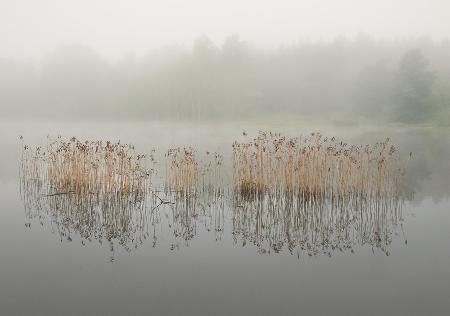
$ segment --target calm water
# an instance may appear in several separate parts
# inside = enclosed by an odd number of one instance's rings
[[[137,235],[134,241],[123,246],[117,241],[110,243],[99,238],[82,238],[75,227],[70,232],[70,240],[61,234],[57,223],[47,214],[36,212],[32,219],[27,215],[19,192],[18,165],[18,135],[23,135],[27,143],[42,144],[47,134],[130,142],[136,144],[138,151],[147,152],[154,148],[161,152],[174,145],[192,145],[202,149],[222,152],[228,161],[232,140],[243,138],[240,124],[102,123],[29,123],[1,122],[0,193],[0,314],[7,315],[218,315],[450,315],[450,307],[450,135],[450,129],[392,127],[386,128],[270,126],[274,129],[293,135],[316,130],[357,143],[372,142],[389,136],[400,148],[402,157],[414,156],[408,163],[405,183],[406,191],[414,194],[406,201],[397,222],[388,225],[389,241],[382,247],[361,240],[355,235],[345,236],[343,242],[351,245],[351,249],[328,248],[326,252],[296,247],[291,252],[287,246],[278,251],[264,238],[272,232],[283,234],[284,226],[276,221],[259,232],[257,239],[251,237],[256,228],[247,226],[248,236],[236,227],[236,215],[227,199],[200,212],[180,219],[170,205],[160,207],[147,222],[147,234]],[[257,130],[269,126],[244,126],[247,133],[254,136]]]

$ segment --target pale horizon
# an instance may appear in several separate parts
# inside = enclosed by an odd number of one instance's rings
[[[312,2],[302,1],[229,1],[225,2],[200,0],[188,1],[177,0],[165,1],[107,1],[103,0],[83,1],[57,1],[53,0],[33,1],[13,1],[3,1],[0,5],[0,58],[40,59],[61,46],[81,45],[89,47],[110,60],[116,60],[130,54],[142,55],[150,51],[170,46],[189,48],[197,37],[206,36],[219,47],[229,35],[237,34],[241,39],[260,49],[270,49],[302,42],[330,41],[340,37],[354,39],[361,34],[375,40],[404,40],[425,37],[438,42],[449,38],[450,24],[448,17],[450,2],[441,0],[389,1],[357,1],[353,0]]]

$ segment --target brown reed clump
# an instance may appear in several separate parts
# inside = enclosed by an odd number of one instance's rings
[[[305,138],[288,138],[276,133],[260,132],[257,138],[250,142],[233,144],[233,179],[231,184],[233,220],[233,232],[236,242],[240,236],[244,244],[249,241],[257,245],[260,252],[281,251],[286,247],[292,253],[296,248],[314,256],[322,252],[328,255],[334,250],[352,250],[355,245],[371,245],[389,254],[388,247],[397,224],[401,222],[401,208],[400,183],[402,171],[399,165],[396,147],[388,140],[365,146],[350,145],[314,132]],[[153,226],[154,246],[157,238],[156,225],[160,225],[164,214],[174,240],[173,247],[178,247],[180,242],[188,243],[198,234],[197,229],[214,230],[219,240],[224,228],[224,196],[223,157],[217,153],[206,152],[200,160],[196,150],[190,147],[170,149],[166,155],[165,197],[152,180],[153,156],[136,155],[132,145],[99,141],[81,142],[75,138],[63,142],[59,136],[45,147],[32,150],[23,143],[20,164],[21,191],[29,218],[48,214],[61,236],[69,238],[74,231],[87,240],[105,238],[110,242],[117,241],[128,249],[135,247],[150,235],[148,230]]]
[[[76,193],[81,194],[98,194],[119,193],[124,194],[145,192],[148,188],[153,169],[147,169],[144,163],[145,155],[136,155],[133,145],[100,141],[81,141],[73,137],[68,141],[63,141],[60,136],[55,140],[49,139],[49,143],[45,149],[39,147],[33,151],[27,146],[22,146],[21,165],[21,174],[28,179],[32,178],[49,185],[48,194]]]
[[[99,241],[106,240],[111,243],[111,248],[116,241],[128,251],[138,246],[148,236],[146,206],[153,168],[147,168],[154,165],[153,153],[148,157],[134,153],[134,146],[125,144],[99,141],[80,141],[74,137],[68,141],[64,141],[59,137],[55,140],[50,140],[45,148],[38,147],[34,150],[22,143],[20,166],[20,188],[27,216],[30,220],[37,217],[43,222],[48,217],[53,227],[55,227],[61,238],[71,241],[75,232],[81,237],[82,243],[95,239]]]
[[[168,161],[166,185],[166,189],[171,192],[175,192],[187,197],[194,197],[200,194],[221,195],[223,191],[223,182],[222,171],[223,157],[217,153],[206,152],[206,157],[202,160],[198,160],[196,150],[191,147],[176,147],[168,150],[166,157]]]
[[[260,132],[257,138],[249,143],[233,143],[233,158],[234,170],[233,181],[234,195],[233,218],[233,234],[237,242],[239,235],[244,244],[249,241],[256,245],[260,252],[279,252],[285,247],[292,253],[296,248],[298,252],[306,251],[312,257],[322,252],[329,255],[335,250],[353,250],[355,245],[371,245],[389,254],[388,246],[392,239],[392,235],[402,218],[401,214],[402,202],[400,191],[401,170],[396,148],[389,139],[370,145],[349,145],[332,137],[325,137],[319,133],[312,133],[305,138],[288,138],[276,133]]]
[[[183,148],[180,147],[169,149],[166,156],[169,162],[166,187],[167,186],[169,190],[184,194],[185,195],[190,195],[196,191],[196,185],[198,180],[199,174],[198,162],[196,158],[196,151],[191,147],[185,147]]]
[[[399,193],[399,183],[401,172],[398,165],[397,148],[388,140],[365,146],[351,145],[337,140],[333,137],[325,137],[319,133],[311,133],[307,138],[287,138],[280,134],[269,132],[260,132],[257,138],[249,143],[233,143],[233,159],[234,167],[233,186],[236,193],[250,198],[254,198],[261,194],[266,193],[277,196],[287,194],[298,199],[307,200],[313,198],[341,198],[347,201],[357,198],[363,198],[367,200],[374,196],[386,196],[397,197]]]

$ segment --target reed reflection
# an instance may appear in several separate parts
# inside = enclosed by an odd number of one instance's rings
[[[128,251],[137,247],[148,234],[147,205],[148,201],[147,196],[150,186],[153,169],[146,167],[144,160],[154,161],[152,156],[136,155],[133,145],[99,141],[90,141],[82,142],[75,138],[65,141],[59,137],[55,140],[49,139],[46,148],[37,147],[33,150],[22,144],[20,175],[20,187],[29,227],[32,219],[38,218],[42,224],[47,220],[53,229],[63,240],[72,241],[75,235],[79,235],[83,244],[96,240],[100,243],[106,241],[110,243],[111,251],[114,251],[114,243],[118,243]]]
[[[160,204],[153,208],[150,215],[153,234],[153,247],[155,247],[161,242],[169,243],[169,248],[172,250],[190,246],[193,239],[198,237],[202,234],[212,235],[215,241],[221,241],[223,236],[225,223],[225,205],[223,196],[218,196],[214,198],[206,194],[196,196],[188,199],[178,193],[174,193],[167,196],[173,202]]]
[[[248,241],[257,246],[259,253],[279,252],[286,248],[291,253],[304,251],[310,256],[315,256],[322,252],[330,257],[333,251],[353,250],[355,245],[369,245],[389,254],[388,246],[392,240],[392,236],[402,219],[402,205],[401,182],[404,171],[401,167],[396,147],[390,143],[390,139],[370,145],[349,145],[332,137],[325,137],[318,133],[311,133],[308,137],[289,139],[279,134],[262,132],[253,141],[233,144],[234,176],[233,233],[235,243],[241,242],[244,246]]]
[[[26,145],[22,144],[20,167],[20,190],[28,221],[25,226],[30,227],[32,220],[37,219],[43,226],[46,221],[59,236],[61,240],[72,241],[75,235],[79,236],[84,244],[95,240],[100,243],[109,242],[111,251],[114,252],[114,244],[119,244],[128,252],[143,244],[147,239],[152,239],[155,248],[161,236],[166,241],[171,239],[169,246],[172,250],[179,247],[182,243],[186,245],[197,235],[199,224],[207,231],[214,231],[218,241],[223,231],[223,188],[218,187],[218,180],[212,181],[212,173],[218,176],[221,155],[206,155],[215,161],[214,168],[210,159],[192,164],[197,166],[191,175],[195,182],[185,176],[186,162],[181,163],[182,168],[171,168],[173,175],[167,178],[165,189],[159,190],[152,178],[155,172],[156,163],[152,155],[142,155],[134,153],[134,146],[124,144],[98,141],[82,142],[74,138],[67,142],[59,138],[51,141],[45,149],[38,147],[32,150]]]
[[[288,251],[299,256],[302,252],[312,257],[322,254],[331,256],[333,252],[354,251],[355,246],[369,246],[374,249],[378,249],[389,255],[389,246],[394,237],[402,227],[403,220],[402,213],[402,202],[398,200],[381,198],[361,201],[354,200],[346,201],[334,198],[292,198],[292,196],[272,196],[268,194],[263,194],[254,199],[235,197],[233,212],[233,234],[234,242],[244,246],[248,243],[255,245],[260,253],[278,253],[282,251]]]
[[[167,223],[168,227],[173,231],[173,241],[170,249],[179,248],[181,241],[186,245],[199,233],[200,227],[207,232],[213,233],[216,241],[221,240],[224,229],[225,220],[224,211],[225,206],[224,201],[223,158],[220,153],[206,151],[201,158],[193,147],[178,147],[169,149],[166,155],[166,174],[164,187],[165,193],[171,200],[176,201],[172,205],[171,219]]]
[[[171,148],[165,156],[164,171],[161,184],[155,180],[155,174],[161,169],[151,154],[147,155],[137,154],[132,145],[98,141],[82,142],[74,138],[66,142],[60,138],[50,140],[45,149],[39,148],[32,150],[23,143],[20,165],[20,188],[28,220],[26,225],[30,227],[33,219],[39,220],[43,226],[46,220],[62,240],[72,241],[75,234],[79,236],[84,244],[88,241],[109,242],[112,253],[116,243],[129,252],[150,240],[153,247],[165,246],[172,250],[191,245],[193,240],[203,234],[210,236],[216,241],[221,241],[227,228],[231,233],[235,244],[254,244],[260,253],[276,253],[287,251],[298,256],[302,253],[312,256],[323,254],[330,256],[336,251],[354,252],[355,246],[369,246],[388,255],[393,236],[402,230],[404,198],[402,192],[403,165],[398,157],[397,148],[388,140],[370,145],[352,145],[314,133],[304,138],[289,139],[279,134],[262,132],[253,141],[233,144],[233,178],[229,185],[225,183],[222,154],[207,152],[200,154],[192,147]]]

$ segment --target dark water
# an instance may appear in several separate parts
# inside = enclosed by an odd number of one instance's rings
[[[450,159],[450,129],[393,127],[385,128],[355,128],[271,126],[290,135],[314,130],[360,143],[371,142],[389,136],[400,148],[402,156],[407,157],[411,151],[414,157],[408,164],[404,184],[413,197],[406,201],[396,221],[386,226],[390,237],[387,242],[377,243],[361,240],[357,234],[348,234],[333,248],[310,250],[306,242],[303,247],[273,247],[266,236],[282,236],[286,227],[275,221],[252,239],[255,227],[247,226],[248,238],[236,225],[236,217],[226,197],[220,204],[179,220],[171,205],[162,205],[147,223],[146,235],[136,235],[134,241],[121,245],[117,239],[112,244],[99,238],[83,239],[75,227],[70,232],[70,239],[62,235],[57,222],[44,212],[29,219],[19,192],[18,135],[23,135],[29,144],[43,143],[47,134],[111,140],[135,143],[139,151],[147,152],[154,148],[161,152],[173,145],[192,145],[229,155],[232,141],[242,137],[242,126],[235,124],[95,123],[27,123],[1,122],[0,191],[1,206],[0,219],[0,315],[277,315],[450,315]],[[251,136],[261,126],[257,125],[244,128]],[[352,245],[348,248],[339,249],[341,244]]]

